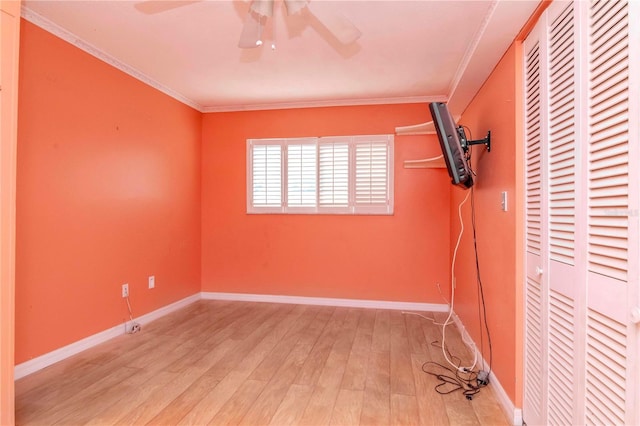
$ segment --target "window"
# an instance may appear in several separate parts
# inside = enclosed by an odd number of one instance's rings
[[[393,135],[279,139],[247,139],[247,213],[258,213],[393,214]]]

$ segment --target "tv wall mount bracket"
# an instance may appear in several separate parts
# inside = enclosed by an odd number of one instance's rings
[[[471,145],[479,145],[481,144],[486,146],[487,152],[491,152],[491,133],[489,130],[485,138],[477,140],[467,140],[464,130],[461,125],[457,128],[461,142],[461,146],[466,154],[468,150]]]

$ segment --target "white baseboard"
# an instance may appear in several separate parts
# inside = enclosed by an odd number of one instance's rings
[[[17,380],[60,361],[125,333],[124,326],[120,324],[111,328],[80,340],[15,366],[14,371],[14,379]],[[143,325],[199,300],[202,296],[198,293],[168,305],[134,319],[140,324]]]
[[[511,400],[495,375],[493,370],[490,373],[489,380],[490,384],[495,392],[498,401],[503,411],[512,425],[517,426],[523,425],[522,408],[517,408]],[[488,365],[477,348],[473,340],[468,333],[457,315],[454,313],[452,317],[460,333],[463,337],[463,341],[468,345],[471,351],[476,351],[481,359],[482,363],[481,365]]]
[[[136,322],[143,325],[197,301],[201,299],[280,303],[364,308],[438,312],[448,312],[448,305],[440,304],[348,299],[309,297],[231,293],[201,292],[178,301],[136,318]],[[14,379],[17,380],[51,365],[125,333],[124,325],[118,325],[111,328],[95,334],[15,366],[14,371]]]
[[[389,301],[349,299],[313,297],[255,294],[237,293],[206,292],[201,292],[202,299],[209,300],[222,300],[277,303],[290,304],[313,305],[347,307],[360,308],[383,309],[415,311],[440,312],[448,312],[449,307],[445,304],[438,304],[409,302]]]

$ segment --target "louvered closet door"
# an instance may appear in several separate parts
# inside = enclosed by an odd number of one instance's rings
[[[638,304],[638,203],[639,191],[637,170],[640,166],[638,146],[638,122],[640,118],[638,107],[640,69],[638,68],[640,33],[640,15],[637,2],[623,2],[604,0],[584,4],[588,9],[585,30],[588,41],[585,70],[588,79],[585,89],[587,120],[588,159],[587,182],[587,271],[585,419],[585,424],[638,424],[640,420],[638,414],[640,373],[638,366],[638,328],[631,318],[632,309]]]
[[[583,170],[583,153],[575,144],[582,139],[577,93],[580,81],[577,73],[578,35],[576,30],[577,12],[572,2],[555,2],[547,11],[545,35],[547,42],[547,88],[544,98],[548,106],[545,128],[548,140],[546,148],[547,168],[548,207],[545,217],[548,231],[546,248],[549,259],[548,274],[548,300],[547,359],[548,363],[547,404],[547,423],[557,425],[580,424],[580,405],[576,403],[576,397],[581,391],[583,357],[580,336],[582,328],[580,306],[584,304],[584,291],[579,284],[585,281],[584,273],[578,265],[584,264],[584,252],[576,248],[584,244],[584,225],[576,214],[576,207],[582,205],[584,197],[579,188],[579,178]]]
[[[542,89],[546,83],[546,76],[543,71],[546,46],[540,39],[540,29],[544,27],[541,21],[525,43],[525,97],[525,186],[526,246],[525,315],[524,384],[524,402],[523,413],[527,416],[526,421],[532,424],[542,424],[546,418],[546,406],[543,402],[546,398],[546,349],[547,311],[546,277],[543,273],[546,266],[546,251],[544,245],[546,233],[543,220],[546,209],[546,192],[543,186],[545,163],[543,149],[546,143],[546,136],[541,122],[546,114],[546,105],[542,98]]]
[[[605,0],[593,2],[553,2],[525,42],[526,244],[524,383],[523,420],[529,424],[640,424],[640,372],[637,360],[640,353],[639,331],[633,313],[639,302],[639,181],[640,157],[639,146],[640,4]]]

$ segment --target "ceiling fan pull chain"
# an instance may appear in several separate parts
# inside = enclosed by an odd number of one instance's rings
[[[258,17],[259,21],[258,38],[256,42],[256,46],[260,46],[263,44],[262,37],[262,36],[264,25],[263,19],[267,20],[266,19],[264,16],[260,15]]]
[[[271,48],[274,52],[276,49],[276,21],[277,20],[273,19],[271,24],[272,26],[271,31],[272,29],[272,37]]]

